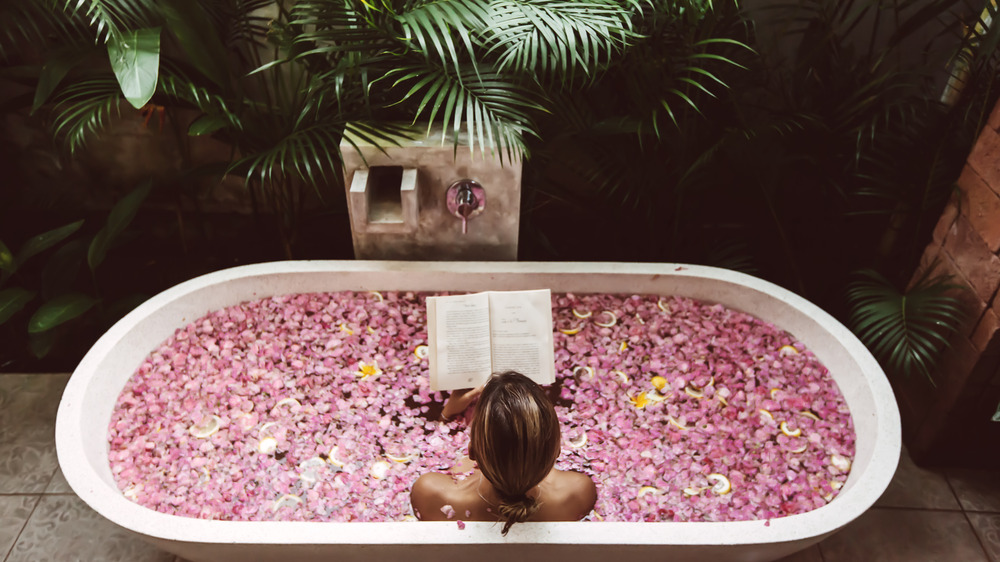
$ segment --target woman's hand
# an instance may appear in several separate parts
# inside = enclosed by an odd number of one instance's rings
[[[444,406],[441,414],[442,420],[448,420],[456,415],[465,411],[473,401],[477,399],[483,390],[485,383],[474,389],[468,389],[456,390],[451,393]]]

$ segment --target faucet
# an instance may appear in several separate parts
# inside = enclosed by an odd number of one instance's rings
[[[473,179],[463,179],[452,184],[446,193],[447,205],[450,212],[462,220],[462,234],[467,234],[468,220],[479,214],[485,206],[485,192],[481,185]]]

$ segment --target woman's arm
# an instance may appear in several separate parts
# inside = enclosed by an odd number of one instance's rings
[[[484,385],[481,385],[474,389],[470,389],[456,390],[452,392],[447,400],[441,413],[442,420],[446,421],[463,412],[478,398],[483,389]]]

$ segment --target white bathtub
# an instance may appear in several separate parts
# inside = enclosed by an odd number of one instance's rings
[[[894,474],[900,451],[900,421],[895,399],[882,370],[864,346],[840,323],[809,302],[777,286],[743,274],[708,267],[667,264],[579,263],[508,263],[311,261],[270,263],[233,268],[193,279],[155,296],[114,325],[85,356],[68,383],[58,411],[56,438],[59,463],[72,489],[101,515],[164,549],[195,562],[260,561],[300,562],[338,560],[428,560],[467,559],[508,562],[513,559],[605,561],[614,555],[637,559],[765,561],[777,559],[820,541],[862,514],[879,498]],[[717,302],[749,313],[786,329],[808,346],[830,370],[850,406],[857,434],[856,455],[848,481],[834,502],[811,512],[769,521],[678,523],[618,523],[572,522],[519,524],[503,538],[494,524],[469,522],[463,531],[453,522],[344,523],[208,521],[162,514],[140,506],[123,497],[112,478],[108,458],[107,429],[115,401],[128,378],[150,351],[179,328],[209,311],[246,301],[279,294],[345,290],[469,291],[544,288],[555,291],[677,295]]]

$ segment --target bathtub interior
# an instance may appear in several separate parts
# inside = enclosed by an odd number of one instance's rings
[[[899,418],[889,385],[874,359],[849,331],[813,305],[768,283],[734,272],[703,267],[626,264],[481,264],[381,262],[286,262],[226,270],[172,288],[140,306],[111,329],[87,354],[68,384],[59,415],[57,437],[60,462],[73,489],[100,512],[97,504],[114,505],[134,514],[145,511],[122,497],[111,475],[105,436],[115,401],[125,383],[147,354],[181,327],[212,310],[273,295],[309,292],[352,290],[468,291],[549,288],[554,292],[680,295],[721,304],[743,311],[780,326],[806,344],[830,370],[851,410],[857,435],[856,452],[852,471],[837,500],[815,511],[782,519],[779,541],[819,535],[841,527],[872,505],[891,480],[899,454]],[[861,502],[859,507],[844,506],[852,496]],[[72,440],[88,440],[79,447],[73,447]],[[77,455],[84,455],[85,469]]]

